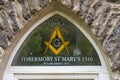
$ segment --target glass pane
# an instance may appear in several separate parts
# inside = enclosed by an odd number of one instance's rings
[[[96,51],[89,41],[77,27],[70,22],[64,18],[58,15],[55,15],[53,16],[38,26],[32,31],[23,43],[19,50],[18,50],[16,55],[12,63],[13,66],[82,66],[101,65],[100,60],[98,56]]]

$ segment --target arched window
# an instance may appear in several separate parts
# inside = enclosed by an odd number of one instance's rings
[[[110,80],[109,77],[108,71],[101,51],[94,40],[89,33],[89,32],[86,31],[84,27],[85,25],[81,22],[76,21],[71,15],[71,17],[67,15],[64,11],[56,10],[56,9],[52,12],[50,12],[43,17],[34,24],[30,28],[23,36],[18,43],[13,52],[7,66],[4,76],[4,80],[55,80]],[[50,10],[52,11],[54,8]]]
[[[55,14],[55,15],[51,17],[41,24],[36,27],[28,36],[24,41],[18,51],[12,63],[12,66],[101,66],[101,63],[99,58],[97,52],[90,42],[77,27],[67,20],[59,15]]]

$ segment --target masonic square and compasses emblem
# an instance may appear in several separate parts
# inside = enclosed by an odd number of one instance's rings
[[[49,41],[48,42],[44,42],[47,47],[46,48],[44,53],[46,54],[48,49],[48,48],[56,55],[60,54],[61,51],[65,48],[67,52],[68,55],[69,53],[69,52],[67,48],[68,43],[69,44],[68,40],[67,42],[65,42],[63,37],[60,31],[60,28],[59,27],[55,27],[55,28],[51,36]]]

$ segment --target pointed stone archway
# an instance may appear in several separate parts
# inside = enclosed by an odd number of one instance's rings
[[[58,2],[54,2],[48,6],[44,8],[39,12],[38,12],[37,16],[26,25],[25,29],[22,29],[21,31],[23,30],[23,33],[18,33],[19,37],[17,38],[21,40],[19,42],[19,40],[14,43],[14,44],[18,44],[16,46],[11,49],[11,56],[9,60],[8,61],[6,69],[4,75],[4,79],[2,80],[21,80],[26,79],[24,80],[35,79],[70,79],[80,79],[97,80],[110,80],[110,78],[109,64],[108,65],[105,59],[106,59],[106,57],[99,43],[92,34],[90,30],[87,26],[82,20],[78,19],[76,15],[70,10],[66,7],[61,4],[58,4]],[[84,34],[94,47],[95,49],[96,50],[101,62],[101,66],[64,66],[60,67],[52,66],[46,67],[45,65],[44,67],[32,66],[33,67],[29,66],[25,67],[21,66],[11,66],[13,60],[17,52],[24,41],[31,32],[40,24],[45,21],[52,16],[54,15],[57,14],[63,17],[72,23]]]

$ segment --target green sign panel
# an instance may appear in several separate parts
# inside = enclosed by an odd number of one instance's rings
[[[44,22],[35,28],[29,35],[25,40],[18,51],[12,63],[12,66],[97,66],[101,65],[100,60],[98,56],[96,51],[90,42],[76,26],[66,19],[58,15],[54,15]]]

